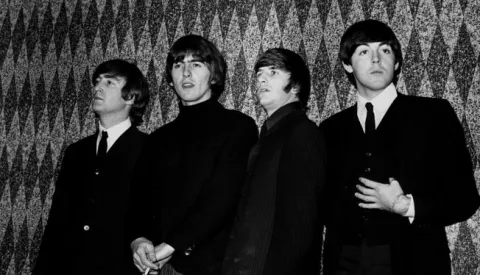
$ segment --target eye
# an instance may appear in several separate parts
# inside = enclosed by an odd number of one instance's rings
[[[201,68],[203,64],[199,62],[194,62],[193,65],[193,67],[197,68]]]
[[[181,66],[181,64],[179,63],[174,63],[173,65],[173,69],[179,69]]]
[[[362,50],[360,50],[359,53],[359,55],[364,55],[368,53],[368,50],[366,49]]]
[[[273,76],[278,74],[279,73],[275,70],[271,70],[270,72],[270,76],[271,74]]]
[[[393,51],[389,48],[385,48],[384,47],[383,52],[387,54],[391,54],[392,52]]]

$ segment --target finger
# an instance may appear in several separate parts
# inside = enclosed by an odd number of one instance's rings
[[[155,255],[153,247],[152,249],[148,249],[147,247],[146,251],[148,258],[152,263],[157,261],[156,255]]]
[[[361,200],[365,202],[374,203],[378,201],[376,197],[372,196],[367,196],[360,193],[355,193],[355,197],[356,197]]]
[[[142,273],[145,268],[143,265],[141,260],[138,254],[136,253],[134,253],[133,258],[134,263],[137,268],[138,268]]]
[[[360,185],[356,185],[357,190],[361,192],[362,194],[367,195],[371,195],[369,196],[375,195],[375,190],[370,188],[366,188],[366,187]]]
[[[134,262],[134,264],[139,271],[142,272],[143,272],[144,268],[141,268],[143,267],[136,262]]]
[[[389,183],[391,184],[395,182],[398,184],[398,182],[395,178],[391,177],[389,179]]]
[[[380,205],[376,203],[359,203],[359,205],[361,208],[372,209],[381,209]]]
[[[378,185],[378,183],[368,179],[361,177],[360,176],[359,181],[362,183],[366,186],[373,189]]]
[[[142,253],[139,253],[141,264],[143,267],[143,269],[147,268],[147,267],[151,269],[157,269],[157,267],[153,262],[149,260],[147,254],[145,254],[145,251],[142,251]]]

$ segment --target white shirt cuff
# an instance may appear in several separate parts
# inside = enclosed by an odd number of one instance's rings
[[[414,200],[412,195],[410,194],[405,195],[412,200],[407,211],[405,215],[404,216],[409,218],[410,223],[414,223],[413,222],[415,215]]]

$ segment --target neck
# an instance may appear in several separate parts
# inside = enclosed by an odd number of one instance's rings
[[[364,89],[359,89],[357,90],[360,96],[368,100],[369,101],[373,100],[376,97],[382,93],[388,86],[387,84],[387,86],[383,88],[378,90]]]
[[[119,115],[113,116],[108,116],[102,115],[104,116],[100,116],[100,124],[106,129],[108,129],[124,121],[130,117],[128,115],[124,115],[120,116]]]

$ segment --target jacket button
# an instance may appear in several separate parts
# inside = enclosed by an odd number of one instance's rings
[[[100,173],[99,169],[95,169],[95,175],[99,175],[99,171]]]
[[[366,152],[366,156],[369,157],[372,155],[371,152]]]
[[[368,173],[372,170],[370,168],[366,168],[365,171],[366,172]]]
[[[83,227],[84,231],[89,231],[90,229],[91,228],[87,225],[86,225]]]

